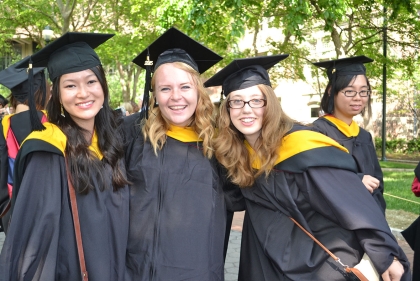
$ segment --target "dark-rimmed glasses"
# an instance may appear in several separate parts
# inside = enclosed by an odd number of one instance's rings
[[[342,91],[346,97],[355,97],[358,93],[360,97],[366,97],[370,96],[371,92],[371,90],[363,90],[358,92],[353,90],[345,90],[347,91]]]
[[[248,101],[238,100],[228,100],[228,108],[232,108],[237,109],[243,108],[247,103],[251,108],[261,108],[265,106],[266,106],[267,102],[266,99],[253,99]]]

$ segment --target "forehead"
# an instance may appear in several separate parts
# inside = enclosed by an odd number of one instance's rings
[[[165,63],[158,67],[154,74],[155,83],[157,84],[168,83],[172,84],[173,83],[185,83],[192,82],[192,75],[188,72],[180,68],[174,63]]]
[[[257,85],[243,89],[232,91],[229,95],[230,98],[248,98],[259,97],[263,97],[263,94]]]

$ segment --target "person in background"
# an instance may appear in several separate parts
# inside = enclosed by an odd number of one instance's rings
[[[8,106],[7,106],[9,102],[9,100],[4,97],[5,96],[0,95],[0,117],[2,118],[6,115],[10,113],[8,109]]]
[[[138,103],[139,111],[138,112],[142,111],[143,101],[142,99],[139,99]]]
[[[37,119],[32,119],[34,130],[22,144],[15,165],[10,226],[0,256],[0,281],[33,280],[51,281],[60,280],[86,280],[81,276],[87,276],[92,281],[122,281],[125,277],[125,260],[129,222],[129,193],[124,166],[124,152],[114,113],[109,104],[109,93],[105,75],[99,58],[94,49],[113,36],[109,34],[68,32],[39,51],[31,57],[34,67],[48,67],[49,77],[53,83],[52,94],[47,106],[48,122],[42,123]],[[82,273],[83,263],[87,267]],[[81,239],[77,239],[79,232]]]
[[[30,62],[28,57],[0,72],[0,83],[11,90],[10,102],[16,110],[15,114],[6,115],[2,120],[0,127],[0,219],[0,227],[6,234],[10,217],[8,211],[10,207],[13,187],[13,172],[14,162],[21,144],[26,137],[32,132],[32,129],[29,108],[29,91],[28,72],[22,68],[16,68],[17,64]],[[46,79],[44,73],[44,66],[33,70],[34,76],[32,80],[33,85],[34,97],[35,104],[33,105],[37,112],[38,118],[43,122],[47,121],[45,113],[41,111],[46,107],[47,97]]]
[[[354,116],[361,114],[370,118],[371,112],[371,97],[372,89],[366,74],[366,69],[363,63],[369,63],[374,61],[365,56],[352,57],[329,61],[325,61],[313,63],[317,67],[325,68],[329,81],[321,101],[321,108],[325,114],[313,123],[314,127],[320,132],[332,138],[347,149],[357,163],[358,175],[367,189],[372,195],[377,203],[385,214],[386,203],[383,196],[384,189],[383,176],[381,168],[379,164],[371,134],[359,126],[353,119]]]
[[[126,116],[128,116],[132,114],[133,114],[134,110],[133,112],[133,108],[130,102],[125,102],[122,107],[124,107],[125,108]]]
[[[130,187],[130,225],[129,244],[127,252],[127,268],[131,281],[170,280],[176,281],[187,280],[207,281],[224,280],[224,266],[223,253],[226,217],[226,206],[224,189],[225,183],[219,166],[214,158],[212,141],[214,134],[213,105],[203,86],[200,75],[223,58],[175,28],[170,28],[132,61],[142,67],[154,66],[153,77],[149,80],[147,68],[143,110],[124,119],[126,131],[126,163],[129,180],[133,183]],[[149,110],[148,89],[152,89],[151,105]]]
[[[384,280],[409,280],[409,261],[393,236],[382,212],[357,175],[356,165],[348,150],[332,139],[305,126],[298,124],[284,113],[271,85],[267,70],[289,55],[275,55],[269,56],[235,60],[204,83],[206,87],[222,85],[222,91],[226,98],[221,104],[218,122],[219,134],[215,141],[215,154],[220,163],[228,170],[229,179],[240,187],[246,202],[246,213],[243,227],[239,274],[239,281],[250,280],[344,280],[347,272],[291,219],[299,223],[345,264],[351,267],[357,264],[365,252],[371,259],[374,266]]]
[[[414,252],[413,264],[412,266],[413,270],[412,281],[420,280],[420,215],[408,228],[401,232],[401,233]],[[413,193],[416,197],[420,197],[420,181],[419,183],[420,175],[420,161],[414,170],[415,176],[412,185],[411,190],[412,188]]]

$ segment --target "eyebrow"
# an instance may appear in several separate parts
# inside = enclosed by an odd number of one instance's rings
[[[90,74],[82,78],[83,79],[91,79],[92,76],[97,79],[98,79],[96,75],[92,73],[93,74]],[[59,82],[62,82],[60,83],[69,82],[73,82],[77,80],[78,79],[66,79]]]

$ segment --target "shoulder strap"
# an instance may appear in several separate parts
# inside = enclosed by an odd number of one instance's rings
[[[70,171],[68,167],[67,160],[65,160],[66,164],[68,184],[69,193],[73,218],[77,247],[81,272],[81,276],[83,281],[88,281],[88,271],[87,273],[84,255],[83,246],[81,234],[79,218],[75,190],[72,184],[69,171]]]
[[[351,268],[347,265],[343,264],[337,256],[336,256],[330,251],[318,240],[310,233],[295,220],[291,217],[289,217],[296,225],[325,251],[337,262],[342,266],[343,266],[345,270],[347,273],[353,275],[350,277],[354,279],[351,280],[369,281],[359,270],[355,268]],[[353,278],[358,278],[356,279]]]

